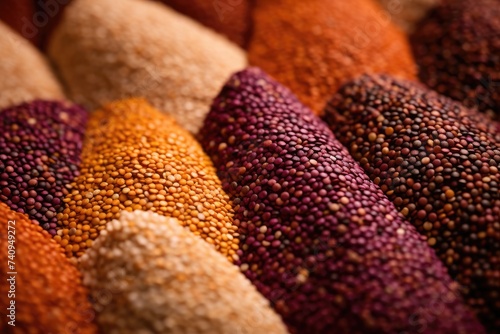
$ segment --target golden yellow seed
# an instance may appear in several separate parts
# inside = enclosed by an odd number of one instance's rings
[[[436,243],[437,242],[435,238],[429,238],[428,241],[429,246],[434,246]]]
[[[141,99],[130,99],[111,103],[91,114],[82,154],[81,173],[74,181],[71,192],[64,200],[67,208],[57,216],[63,227],[55,240],[59,242],[70,256],[78,256],[84,253],[108,222],[119,217],[122,211],[150,210],[166,216],[176,217],[182,226],[187,226],[192,233],[201,237],[218,248],[221,253],[234,261],[235,251],[239,249],[238,227],[232,224],[234,214],[230,200],[223,190],[212,163],[192,136],[176,124],[172,118],[153,109],[148,103]]]

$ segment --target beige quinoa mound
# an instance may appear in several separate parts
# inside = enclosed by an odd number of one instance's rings
[[[84,284],[99,296],[99,291],[109,291],[109,298],[93,298],[98,302],[94,305],[98,311],[97,321],[102,332],[112,334],[145,333],[218,333],[222,334],[245,333],[265,334],[286,333],[283,323],[270,307],[269,302],[263,298],[243,275],[221,255],[216,252],[207,244],[179,225],[176,219],[163,217],[152,212],[136,211],[132,213],[124,212],[120,218],[109,223],[92,248],[81,258],[80,267],[84,275]]]
[[[56,78],[52,72],[46,60],[32,44],[0,21],[0,109],[1,109],[38,99],[60,99],[64,98],[62,90]]]
[[[159,110],[172,114],[180,125],[192,132],[197,132],[209,110],[212,98],[216,95],[229,75],[246,66],[246,56],[242,50],[222,36],[160,3],[140,0],[76,0],[67,7],[60,24],[56,29],[49,44],[48,52],[66,86],[69,94],[75,101],[93,109],[105,103],[128,97],[143,96]]]
[[[58,215],[57,234],[54,238],[65,248],[68,256],[80,256],[104,228],[106,223],[119,217],[121,211],[148,210],[164,215],[177,218],[182,225],[188,227],[195,235],[199,235],[232,261],[237,259],[238,239],[237,226],[233,225],[233,214],[231,202],[222,188],[211,161],[190,133],[179,126],[172,117],[161,113],[152,107],[144,99],[130,99],[112,103],[91,114],[89,121],[83,146],[80,174],[71,185],[73,190],[64,200],[66,206],[64,211]]]
[[[12,211],[7,205],[0,203],[1,228],[0,239],[0,261],[2,268],[0,272],[0,334],[31,334],[64,333],[93,334],[97,333],[96,327],[93,323],[94,312],[88,300],[87,290],[82,285],[81,276],[76,267],[70,263],[59,246],[41,226],[33,224],[26,215]],[[8,317],[12,313],[16,321],[12,322],[13,318]],[[14,310],[10,307],[14,300]]]

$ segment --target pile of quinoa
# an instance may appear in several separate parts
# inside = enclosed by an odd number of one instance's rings
[[[161,113],[142,99],[129,99],[109,104],[91,114],[84,141],[80,174],[72,183],[72,191],[64,200],[65,210],[57,216],[58,223],[56,239],[65,249],[68,256],[81,256],[108,222],[120,216],[120,212],[138,210],[151,211],[178,219],[179,223],[207,241],[231,261],[237,260],[236,251],[239,243],[237,229],[232,220],[233,213],[232,206],[227,194],[223,191],[215,170],[209,158],[189,132],[183,129],[169,116]]]
[[[462,286],[462,291],[469,305],[474,308],[486,326],[494,332],[500,330],[500,227],[500,142],[489,132],[487,127],[472,119],[479,111],[469,109],[418,84],[381,75],[377,76],[363,76],[343,86],[329,103],[325,117],[338,139],[344,144],[374,182],[378,185],[406,218],[425,236],[429,245],[433,247],[453,278]]]
[[[5,203],[15,211],[27,214],[35,223],[40,225],[52,235],[56,232],[56,217],[64,208],[63,198],[69,194],[70,184],[78,174],[78,167],[80,162],[84,131],[87,120],[87,112],[80,107],[66,102],[36,100],[32,102],[5,109],[0,111],[0,201]]]
[[[0,79],[0,108],[5,108],[25,102],[37,99],[63,99],[64,95],[60,86],[55,76],[52,72],[44,56],[28,41],[14,31],[9,27],[0,21]]]
[[[396,23],[404,32],[410,33],[414,31],[416,26],[433,8],[439,4],[441,0],[378,0],[386,11],[387,18]]]
[[[0,332],[5,334],[22,333],[36,334],[57,333],[68,333],[91,334],[97,333],[93,320],[94,312],[87,298],[87,291],[82,285],[80,273],[68,260],[57,243],[52,240],[50,235],[39,226],[32,223],[26,215],[14,212],[4,204],[0,202],[0,217],[2,217],[2,233],[0,239],[0,262],[3,266],[0,277],[0,306],[1,310],[0,327]],[[12,300],[15,300],[15,327],[8,324],[11,319],[6,316],[11,313],[8,309]],[[13,258],[9,257],[8,245],[13,245],[15,253]],[[15,287],[12,287],[8,280],[15,275]],[[7,269],[9,264],[14,263],[14,269]],[[11,292],[15,294],[12,298],[8,297]],[[15,235],[7,232],[15,230]],[[17,272],[13,275],[7,272]]]
[[[244,333],[256,333],[283,334],[287,332],[281,320],[269,306],[269,302],[261,296],[246,278],[220,254],[206,243],[181,226],[176,219],[164,217],[152,212],[136,211],[132,213],[124,212],[118,220],[114,220],[108,224],[91,249],[81,258],[80,267],[84,275],[84,284],[99,297],[100,291],[110,291],[109,298],[95,298],[95,307],[99,310],[97,321],[103,333],[219,333],[223,334]]]
[[[224,35],[242,48],[246,47],[250,32],[251,12],[251,0],[219,0],[215,1],[199,0],[193,0],[189,1],[181,0],[161,0],[165,3],[179,12],[191,17],[203,24]]]
[[[222,36],[160,3],[140,0],[75,0],[65,10],[61,22],[52,35],[48,48],[48,53],[68,91],[71,98],[93,110],[103,104],[124,98],[139,96],[144,97],[161,111],[173,115],[180,125],[195,134],[209,110],[212,98],[216,95],[230,74],[245,67],[247,58],[242,50]]]
[[[310,0],[306,1],[288,0],[257,0],[253,12],[254,28],[249,47],[249,60],[251,64],[260,67],[290,89],[309,107],[318,115],[322,112],[328,100],[344,81],[365,73],[388,73],[408,78],[415,78],[416,68],[406,38],[399,29],[386,19],[386,14],[379,5],[372,0],[352,0],[348,1],[330,0]]]
[[[500,2],[496,0],[479,0],[475,1],[461,0],[444,0],[418,27],[411,37],[413,51],[419,66],[419,78],[424,84],[441,93],[461,102],[468,107],[476,107],[480,110],[494,115],[500,120]]]
[[[218,170],[223,186],[235,204],[234,221],[241,236],[238,265],[242,271],[272,303],[273,307],[283,318],[291,333],[389,333],[416,332],[420,327],[412,319],[422,319],[436,333],[482,333],[482,327],[461,300],[458,289],[433,251],[412,225],[408,223],[378,187],[372,182],[325,125],[289,91],[258,69],[252,68],[233,75],[216,99],[200,133],[200,141]]]

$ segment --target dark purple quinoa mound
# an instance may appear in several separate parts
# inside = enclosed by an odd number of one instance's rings
[[[56,215],[64,209],[63,199],[68,192],[67,186],[78,173],[84,130],[87,120],[87,112],[80,107],[61,102],[43,101],[34,101],[0,111],[0,200],[6,204],[15,211],[28,214],[31,219],[38,222],[43,228],[53,235],[55,234]]]
[[[500,144],[485,128],[470,120],[477,111],[470,110],[416,83],[394,79],[387,76],[363,76],[343,86],[330,102],[326,109],[325,118],[339,140],[345,145],[371,178],[384,192],[402,213],[427,239],[428,244],[433,247],[451,274],[460,284],[467,300],[489,329],[500,330],[500,200]]]
[[[374,185],[326,126],[289,91],[258,69],[252,68],[233,75],[216,99],[200,133],[201,143],[212,158],[226,191],[235,203],[235,221],[241,234],[238,266],[242,271],[272,303],[273,307],[281,314],[292,333],[415,333],[419,331],[433,333],[480,333],[482,328],[458,295],[458,286],[450,278],[432,250],[411,224],[407,223],[379,188]]]
[[[422,82],[439,92],[463,103],[468,107],[477,107],[482,111],[495,113],[500,119],[500,0],[446,0],[439,6],[424,20],[420,24],[411,37],[411,43],[419,68],[419,76]]]

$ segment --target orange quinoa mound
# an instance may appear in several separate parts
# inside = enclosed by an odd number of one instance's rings
[[[108,222],[119,217],[121,211],[143,210],[156,212],[162,215],[177,218],[180,223],[211,244],[231,261],[237,260],[238,239],[237,226],[233,225],[233,214],[231,202],[222,188],[211,161],[190,133],[179,126],[173,118],[156,110],[143,99],[128,99],[109,104],[91,114],[83,147],[80,175],[74,181],[72,185],[73,192],[65,198],[66,208],[58,217],[57,234],[54,238],[64,247],[68,256],[81,256]]]
[[[287,0],[256,0],[254,12],[254,33],[249,48],[249,60],[252,65],[258,66],[287,86],[308,106],[317,114],[321,113],[329,97],[338,89],[342,82],[364,73],[376,73],[381,72],[412,79],[416,77],[416,69],[406,37],[387,18],[385,11],[376,3],[370,0],[311,0],[307,1]]]
[[[39,226],[32,223],[27,216],[10,210],[5,204],[0,203],[0,213],[2,229],[0,236],[0,261],[2,268],[0,278],[0,307],[1,311],[0,332],[4,334],[17,333],[29,334],[64,333],[70,333],[91,334],[97,332],[93,323],[94,313],[87,298],[87,292],[81,283],[81,275],[65,256],[63,251],[50,235]],[[9,320],[7,308],[13,299],[15,303],[15,327],[8,324]],[[9,243],[7,230],[14,231],[11,227],[15,227],[15,243]],[[15,267],[8,269],[18,274],[12,275],[7,273],[8,260],[13,262]],[[15,257],[9,257],[8,246],[14,244]],[[6,280],[15,275],[15,288]],[[15,291],[15,297],[8,298],[9,291]],[[14,225],[8,221],[15,221]]]

